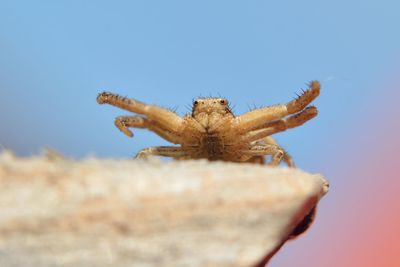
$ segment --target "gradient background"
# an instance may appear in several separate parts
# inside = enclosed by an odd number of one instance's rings
[[[39,153],[44,146],[49,146],[70,157],[80,158],[93,154],[103,157],[131,158],[142,147],[168,144],[153,134],[142,130],[136,130],[134,139],[127,138],[113,126],[114,117],[128,113],[116,108],[97,105],[95,98],[100,91],[107,90],[167,107],[176,107],[179,114],[187,112],[193,98],[202,95],[222,95],[229,99],[238,114],[248,111],[249,107],[288,102],[311,79],[319,79],[323,87],[321,95],[315,102],[320,111],[320,115],[302,127],[277,135],[277,139],[293,156],[299,168],[324,174],[331,182],[330,192],[320,204],[316,222],[307,234],[286,245],[271,262],[272,267],[295,266],[400,266],[400,178],[398,173],[400,144],[399,100],[400,96],[400,1],[367,1],[344,0],[328,1],[53,1],[0,1],[0,146],[15,151],[18,155],[27,156]]]

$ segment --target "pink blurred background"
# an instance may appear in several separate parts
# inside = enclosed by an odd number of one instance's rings
[[[400,267],[400,162],[399,158],[400,146],[400,114],[399,110],[400,90],[399,68],[395,69],[393,77],[388,77],[370,90],[366,89],[368,96],[367,101],[363,103],[361,111],[354,114],[350,109],[348,119],[352,123],[340,134],[329,139],[336,144],[334,148],[326,151],[328,159],[323,165],[321,171],[331,183],[330,191],[321,202],[315,223],[306,234],[302,236],[296,241],[287,243],[271,262],[270,266],[355,266],[374,267],[378,266],[393,267]],[[304,254],[305,249],[309,252]]]

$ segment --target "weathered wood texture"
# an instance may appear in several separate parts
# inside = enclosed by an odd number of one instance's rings
[[[59,266],[130,266],[150,267],[155,266],[194,267],[253,266],[269,253],[273,252],[283,243],[294,228],[328,190],[328,183],[319,175],[311,175],[299,170],[275,168],[257,165],[199,161],[177,161],[173,162],[120,160],[103,160],[91,158],[80,161],[71,161],[56,157],[44,157],[18,158],[5,151],[0,157],[0,266],[38,266],[42,267]]]

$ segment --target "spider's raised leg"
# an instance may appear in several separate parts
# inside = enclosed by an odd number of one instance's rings
[[[183,123],[183,119],[173,112],[169,110],[153,105],[147,105],[137,100],[131,99],[107,92],[103,92],[98,95],[97,100],[98,104],[104,104],[106,103],[139,114],[147,116],[151,120],[155,121],[161,126],[165,129],[172,132],[179,132],[181,129]]]
[[[255,145],[250,148],[251,149],[245,150],[241,150],[241,151],[244,155],[253,156],[271,155],[272,159],[269,163],[269,165],[276,166],[280,163],[284,155],[284,151],[278,146],[274,145],[266,144],[264,145]]]
[[[159,125],[155,122],[140,116],[120,116],[115,119],[115,123],[116,127],[126,135],[132,138],[133,134],[132,131],[129,130],[128,127],[142,128],[146,128],[154,132],[166,140],[172,143],[177,144],[181,143],[181,137],[168,131],[164,129]]]
[[[182,148],[180,147],[163,146],[160,146],[156,147],[151,147],[143,149],[140,151],[138,153],[135,157],[136,158],[147,158],[147,157],[152,155],[170,157],[177,158],[181,158],[186,156],[186,154]]]
[[[276,120],[268,123],[264,124],[264,128],[252,131],[248,133],[243,136],[243,140],[247,142],[257,141],[263,138],[279,132],[282,132],[288,129],[300,126],[309,120],[315,117],[318,113],[317,108],[312,106],[306,108],[302,111],[296,114],[285,119]]]
[[[288,115],[296,113],[302,110],[318,96],[320,92],[320,85],[318,81],[312,81],[308,90],[304,91],[302,95],[290,102],[285,105],[279,105],[271,106],[254,110],[244,114],[235,118],[233,126],[235,128],[240,132],[246,132],[258,129],[263,127],[266,123],[276,120],[280,119]]]

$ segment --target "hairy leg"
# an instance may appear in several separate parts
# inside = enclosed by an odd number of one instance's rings
[[[115,119],[115,123],[116,127],[126,135],[132,138],[133,134],[132,131],[129,130],[128,127],[142,128],[146,128],[154,132],[171,143],[178,144],[181,142],[181,138],[177,135],[171,132],[164,129],[159,125],[155,122],[140,116],[120,116]]]
[[[143,149],[140,151],[138,153],[135,157],[136,158],[146,158],[149,156],[153,155],[169,157],[177,158],[181,158],[186,156],[186,154],[182,148],[180,147],[160,146],[156,147],[151,147]]]
[[[169,131],[174,132],[178,132],[181,130],[183,119],[173,112],[169,111],[169,110],[152,105],[147,105],[137,100],[131,99],[107,92],[103,92],[98,95],[97,100],[98,104],[104,104],[106,103],[139,114],[147,116],[151,120],[155,121],[164,128]]]
[[[273,145],[277,146],[280,150],[282,150],[284,154],[283,155],[282,160],[290,167],[294,168],[295,166],[294,162],[291,156],[283,147],[279,145],[275,139],[270,136],[268,136],[255,143],[257,144],[262,144],[260,145],[266,144]]]
[[[284,151],[281,150],[279,146],[267,144],[263,145],[255,145],[249,149],[247,150],[242,150],[241,153],[242,153],[249,156],[255,156],[272,155],[272,159],[270,163],[269,161],[269,165],[276,166],[280,163],[284,155]]]
[[[240,132],[247,132],[255,129],[259,129],[263,125],[268,122],[280,119],[288,115],[296,113],[302,110],[318,96],[320,92],[320,85],[318,81],[312,81],[309,86],[309,89],[303,92],[299,97],[285,105],[279,105],[271,106],[254,110],[244,114],[235,118],[233,127],[237,129]]]
[[[317,115],[318,111],[317,111],[316,107],[311,106],[306,108],[302,111],[296,114],[285,119],[276,120],[268,123],[264,124],[264,128],[252,131],[244,135],[243,140],[249,142],[255,141],[279,132],[282,132],[288,129],[300,126]]]

